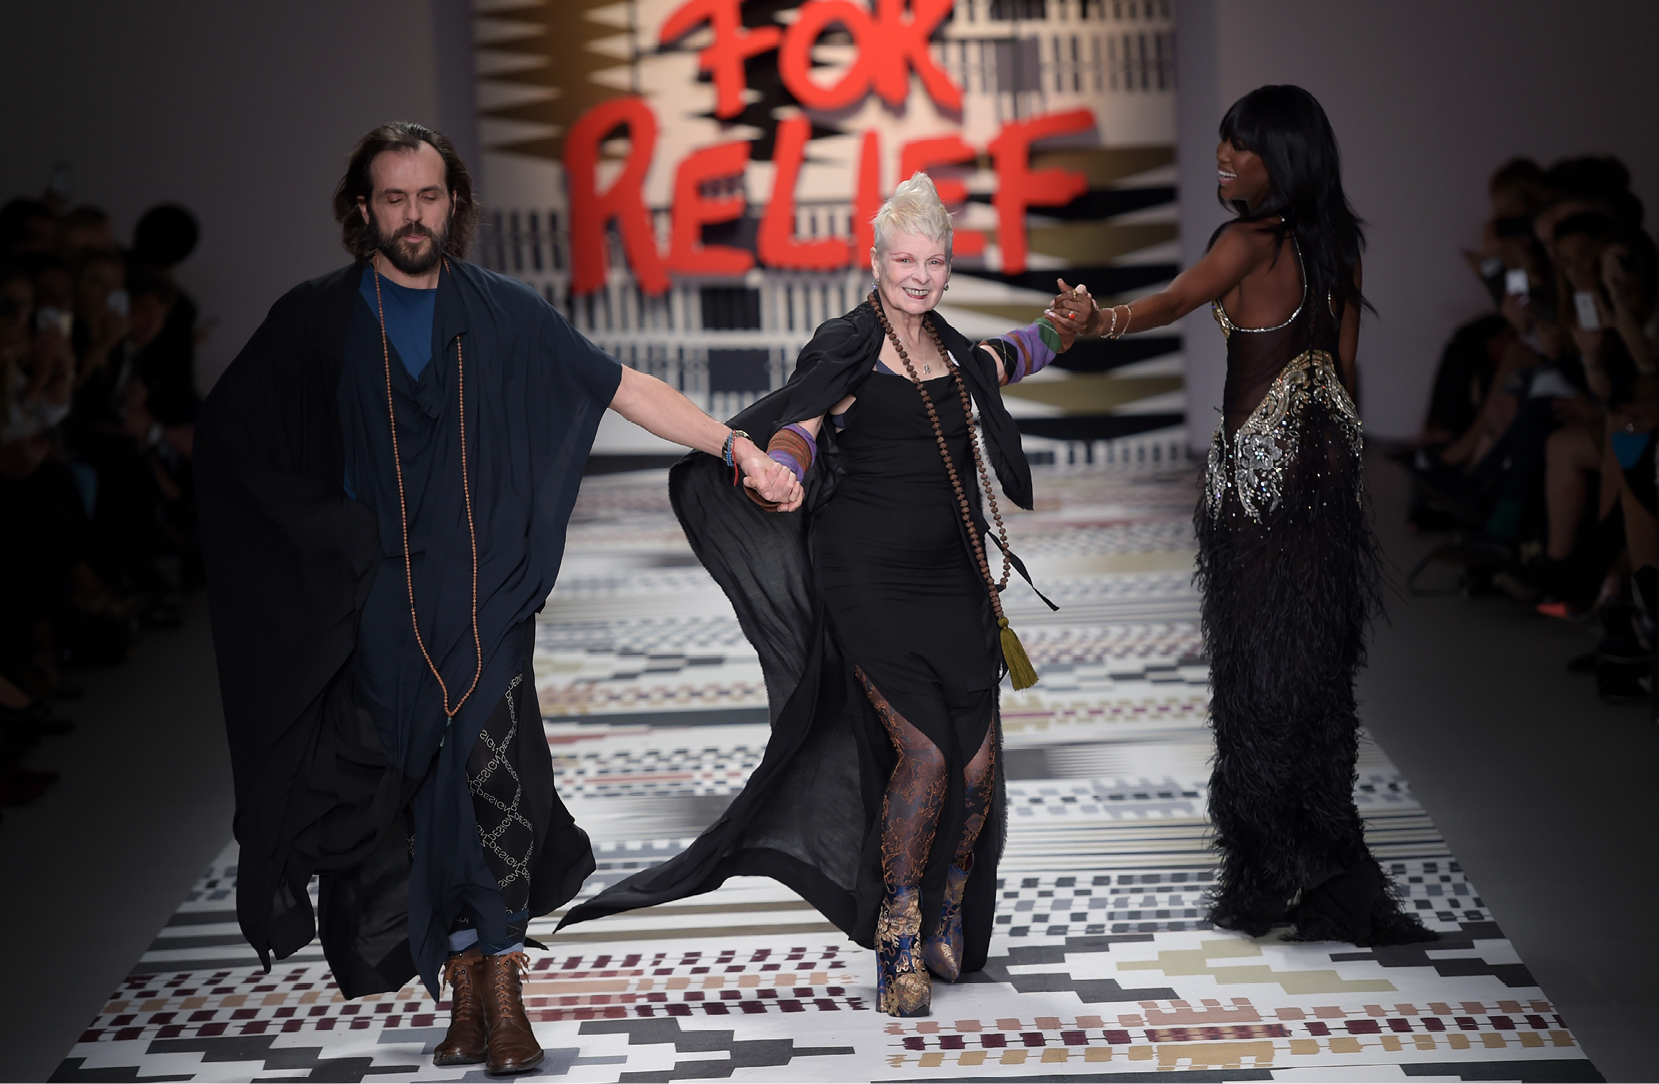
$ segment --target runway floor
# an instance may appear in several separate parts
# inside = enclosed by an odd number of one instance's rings
[[[1372,741],[1363,743],[1356,794],[1372,845],[1410,905],[1443,937],[1437,943],[1381,949],[1248,938],[1208,926],[1200,900],[1212,877],[1204,814],[1210,741],[1191,567],[1192,473],[1046,469],[1038,474],[1039,510],[1009,517],[1012,540],[1060,611],[1052,614],[1017,580],[1007,608],[1043,678],[1034,690],[1002,693],[1011,820],[990,963],[955,987],[936,983],[932,1017],[901,1022],[874,1012],[874,959],[775,882],[743,877],[707,897],[588,924],[552,938],[556,916],[531,925],[551,951],[536,953],[526,999],[548,1057],[538,1076],[574,1081],[777,1080],[959,1080],[986,1077],[1232,1080],[1601,1080],[1396,769]],[[583,895],[675,852],[715,817],[759,760],[768,733],[760,669],[720,592],[695,563],[668,509],[661,471],[589,478],[574,518],[565,570],[537,630],[537,686],[562,796],[594,841],[599,867]],[[338,996],[316,944],[262,973],[234,923],[235,845],[216,860],[58,1067],[55,1080],[483,1080],[482,1068],[438,1070],[429,1063],[449,1009],[417,987],[349,1003]]]

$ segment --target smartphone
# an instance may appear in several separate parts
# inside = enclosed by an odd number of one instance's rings
[[[1574,301],[1578,323],[1581,329],[1588,331],[1600,330],[1602,326],[1593,294],[1588,291],[1581,291],[1574,292]]]
[[[130,305],[129,295],[125,289],[117,289],[111,291],[107,298],[106,305],[109,311],[124,316],[128,314]]]
[[[1580,391],[1569,382],[1557,369],[1539,369],[1533,377],[1528,388],[1528,396],[1532,398],[1569,398],[1579,395]]]
[[[1529,292],[1529,288],[1527,272],[1522,268],[1511,268],[1504,273],[1505,293],[1525,298]]]
[[[73,317],[70,311],[50,306],[39,308],[36,317],[36,328],[43,331],[55,327],[66,339],[71,336]]]

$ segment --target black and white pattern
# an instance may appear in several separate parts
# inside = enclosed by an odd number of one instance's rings
[[[575,1081],[777,1080],[956,1080],[997,1075],[1089,1079],[1157,1073],[1195,1079],[1600,1080],[1384,751],[1363,741],[1355,794],[1371,846],[1409,907],[1443,936],[1436,943],[1377,949],[1248,938],[1210,926],[1203,901],[1214,876],[1205,818],[1210,746],[1204,662],[1198,657],[1189,550],[1152,549],[1130,561],[1100,545],[1043,555],[1025,546],[1036,581],[1064,607],[1054,615],[1017,585],[1009,604],[1043,679],[1029,691],[1002,690],[1010,825],[990,959],[983,972],[935,989],[933,1017],[899,1021],[874,1012],[874,961],[790,891],[771,881],[736,877],[718,892],[553,933],[558,915],[533,919],[528,934],[550,948],[533,954],[525,1002],[549,1058],[536,1076]],[[561,797],[594,840],[597,868],[578,899],[678,852],[722,811],[758,762],[768,735],[758,666],[715,587],[694,568],[669,513],[660,475],[590,478],[578,508],[567,573],[537,625],[536,674]],[[341,999],[314,944],[263,974],[234,923],[235,846],[227,847],[61,1064],[58,1080],[471,1080],[483,1075],[429,1064],[449,1010],[417,987],[351,1002]],[[1192,476],[1039,470],[1037,488],[1055,507],[1009,518],[1016,548],[1057,520],[1082,521],[1100,507],[1129,507],[1170,524],[1189,524]]]

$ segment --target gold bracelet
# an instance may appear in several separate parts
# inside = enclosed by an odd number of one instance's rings
[[[1133,315],[1132,310],[1128,305],[1114,305],[1112,309],[1113,315],[1112,327],[1107,337],[1113,339],[1121,338],[1127,331]],[[1120,307],[1127,313],[1123,322],[1123,329],[1119,331],[1117,312]]]

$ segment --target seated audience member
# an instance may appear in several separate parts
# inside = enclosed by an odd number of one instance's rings
[[[57,658],[56,626],[64,616],[61,600],[71,585],[85,531],[78,491],[67,469],[55,459],[51,431],[69,409],[73,355],[57,322],[35,331],[32,284],[18,264],[0,264],[0,522],[6,526],[0,532],[0,806],[22,804],[38,796],[57,776],[21,767],[21,759],[43,734],[64,732],[69,724],[53,718],[42,696],[51,691]],[[19,683],[35,686],[32,694]]]
[[[1481,247],[1478,251],[1464,250],[1464,257],[1491,293],[1495,305],[1501,303],[1505,289],[1505,273],[1507,269],[1525,265],[1518,255],[1520,246],[1533,237],[1533,218],[1542,206],[1544,199],[1544,170],[1530,158],[1518,157],[1504,164],[1491,176],[1488,189],[1491,215],[1483,226]]]
[[[199,333],[199,308],[194,298],[179,285],[175,274],[177,267],[192,254],[199,240],[199,228],[193,215],[186,209],[177,205],[163,204],[152,208],[141,217],[135,229],[133,247],[129,255],[129,264],[134,271],[142,269],[158,274],[173,290],[173,298],[164,327],[155,344],[157,355],[166,357],[175,368],[169,378],[169,386],[183,390],[187,387],[192,398],[199,398],[194,377],[194,362]]]
[[[1442,353],[1431,392],[1430,403],[1424,424],[1413,444],[1420,448],[1438,448],[1447,445],[1467,431],[1474,424],[1489,393],[1502,356],[1515,335],[1509,323],[1497,314],[1487,314],[1458,328]]]
[[[1601,280],[1606,299],[1612,313],[1611,327],[1617,331],[1637,372],[1635,393],[1637,398],[1647,400],[1659,397],[1659,307],[1654,300],[1659,291],[1659,250],[1650,236],[1638,228],[1622,230],[1611,238],[1602,251]]]
[[[1599,212],[1585,212],[1558,221],[1554,231],[1559,276],[1557,294],[1572,303],[1562,306],[1589,394],[1558,400],[1555,413],[1561,425],[1547,438],[1545,488],[1547,527],[1543,558],[1526,570],[1527,598],[1542,593],[1581,610],[1591,603],[1623,541],[1623,520],[1616,517],[1619,503],[1604,412],[1630,401],[1637,373],[1629,352],[1616,330],[1606,330],[1612,314],[1601,280],[1602,253],[1614,227],[1611,219]],[[1591,527],[1588,543],[1569,567],[1584,526]],[[1590,516],[1592,495],[1597,497]]]
[[[48,255],[30,259],[26,266],[32,269],[31,277],[34,294],[34,301],[37,313],[50,311],[56,314],[66,314],[72,319],[75,307],[75,280],[68,267],[54,257]]]
[[[1519,360],[1523,365],[1531,359],[1510,353],[1507,368],[1503,360],[1516,335],[1511,323],[1495,312],[1476,318],[1457,329],[1442,355],[1435,377],[1428,416],[1415,444],[1419,447],[1443,448],[1468,432],[1479,416],[1501,367],[1511,371]],[[1535,269],[1541,266],[1541,251],[1533,235],[1532,218],[1542,204],[1544,171],[1531,158],[1517,157],[1504,164],[1491,176],[1488,191],[1492,214],[1483,226],[1480,250],[1464,250],[1464,257],[1491,294],[1495,308],[1503,306],[1509,270]]]
[[[156,271],[135,271],[126,313],[88,316],[87,322],[98,328],[83,359],[67,434],[72,451],[96,473],[98,498],[94,508],[95,568],[121,592],[138,596],[138,614],[149,624],[176,624],[182,575],[196,572],[193,502],[189,468],[197,400],[186,369],[176,357],[169,357],[162,336],[176,293]],[[89,309],[97,304],[97,283],[91,285],[82,300]],[[121,336],[105,348],[103,339],[116,331]]]
[[[131,254],[119,251],[108,215],[94,207],[80,206],[59,217],[58,198],[13,200],[0,208],[0,808],[33,800],[56,779],[55,773],[26,768],[21,760],[45,735],[64,732],[71,724],[53,715],[50,700],[73,694],[76,686],[63,667],[121,660],[140,625],[177,622],[180,583],[200,581],[191,478],[193,423],[199,401],[193,375],[198,310],[173,281],[173,270],[195,247],[199,230],[187,210],[173,206],[154,207],[138,222]]]
[[[98,207],[83,205],[69,212],[59,223],[57,232],[59,256],[72,265],[90,253],[119,254],[119,246],[115,238],[108,214]]]
[[[1552,261],[1556,258],[1555,227],[1563,220],[1583,213],[1598,213],[1606,216],[1622,229],[1640,229],[1644,217],[1642,203],[1630,190],[1629,170],[1619,159],[1609,156],[1583,156],[1557,161],[1544,175],[1544,204],[1534,218],[1535,233]]]
[[[74,282],[72,343],[77,355],[77,387],[105,372],[111,354],[120,344],[127,332],[128,301],[125,289],[126,266],[120,255],[104,252],[83,252],[71,267]]]
[[[1445,425],[1425,427],[1426,449],[1418,454],[1418,491],[1428,497],[1414,502],[1413,521],[1421,521],[1421,505],[1456,508],[1458,522],[1521,552],[1533,533],[1558,557],[1577,541],[1577,519],[1567,520],[1584,509],[1585,475],[1601,437],[1600,416],[1611,398],[1621,398],[1628,390],[1630,368],[1614,347],[1589,370],[1575,337],[1575,314],[1566,311],[1577,291],[1555,267],[1558,245],[1564,242],[1579,265],[1602,241],[1585,233],[1611,226],[1615,207],[1626,219],[1640,219],[1641,203],[1623,189],[1629,174],[1616,159],[1582,158],[1562,161],[1540,175],[1527,160],[1513,160],[1495,174],[1490,189],[1494,207],[1480,254],[1467,254],[1499,301],[1500,312],[1513,330],[1513,338],[1500,333],[1487,340],[1495,358],[1484,399],[1467,429],[1448,440]],[[1520,579],[1509,581],[1516,593],[1534,597],[1540,586]],[[1546,490],[1559,490],[1552,519]],[[1498,290],[1498,260],[1502,260],[1502,290]],[[1442,384],[1460,383],[1454,370]],[[1534,209],[1530,221],[1513,213]],[[1557,234],[1557,226],[1577,218],[1573,225]],[[1561,425],[1575,432],[1556,437]],[[1606,534],[1617,538],[1616,524]]]
[[[57,249],[57,221],[51,209],[43,201],[19,197],[0,207],[0,254],[21,257],[33,257],[49,255]]]
[[[1601,279],[1605,301],[1603,325],[1625,345],[1637,373],[1630,400],[1611,409],[1607,418],[1609,467],[1603,481],[1618,500],[1628,564],[1631,572],[1635,624],[1622,614],[1613,614],[1606,622],[1608,631],[1597,651],[1598,691],[1609,700],[1648,700],[1659,710],[1659,698],[1653,698],[1654,651],[1659,648],[1659,466],[1655,461],[1656,429],[1659,425],[1659,273],[1659,251],[1646,233],[1624,230],[1602,250]]]

